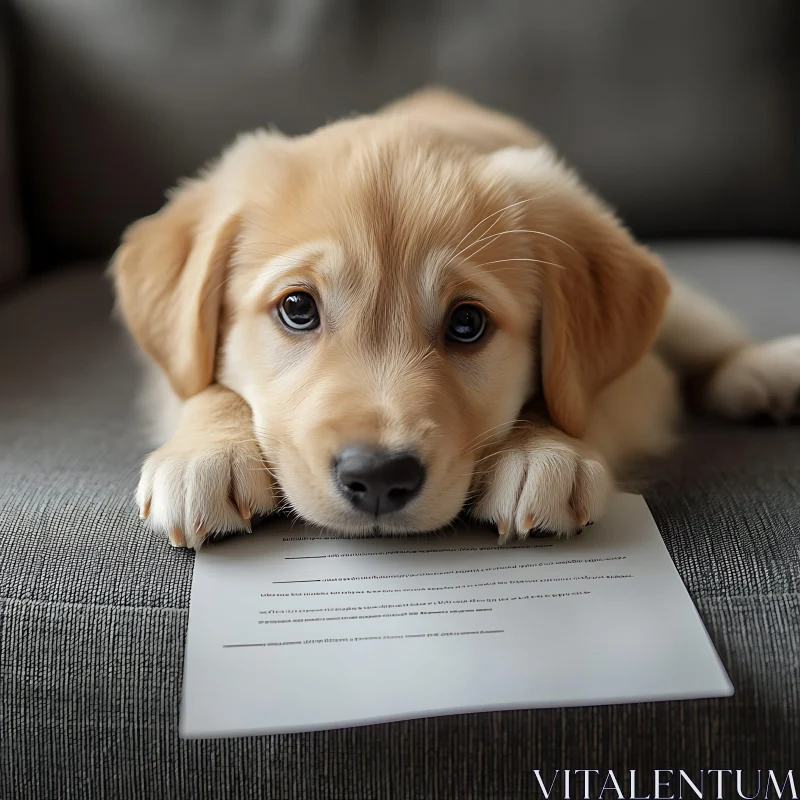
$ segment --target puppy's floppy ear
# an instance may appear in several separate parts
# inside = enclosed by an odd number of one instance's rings
[[[669,291],[669,283],[656,257],[634,242],[628,233],[606,213],[583,220],[581,235],[573,240],[579,243],[577,253],[561,248],[557,261],[562,267],[545,266],[542,318],[542,376],[544,395],[551,416],[556,425],[572,436],[580,437],[584,433],[591,402],[600,391],[631,368],[651,346],[661,321]]]
[[[160,211],[133,224],[126,231],[111,264],[111,271],[116,287],[118,307],[136,342],[165,372],[175,392],[182,398],[187,398],[202,390],[213,381],[220,306],[227,265],[239,227],[239,216],[214,207],[214,190],[207,178],[189,182],[178,189]]]
[[[544,395],[551,418],[558,427],[576,438],[584,433],[592,400],[601,390],[632,367],[650,347],[660,326],[670,289],[668,278],[658,258],[634,240],[613,214],[585,189],[570,170],[561,165],[547,146],[528,151],[517,147],[497,152],[492,158],[508,175],[525,184],[530,201],[525,204],[525,227],[544,235],[531,234],[532,246],[537,248],[537,258],[551,263],[541,265],[542,314],[541,318],[542,378]]]

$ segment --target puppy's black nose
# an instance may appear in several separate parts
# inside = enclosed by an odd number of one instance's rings
[[[340,491],[355,508],[376,516],[401,509],[418,493],[424,481],[425,471],[421,462],[414,456],[407,454],[395,454],[365,445],[352,445],[340,452],[333,464],[334,477]]]

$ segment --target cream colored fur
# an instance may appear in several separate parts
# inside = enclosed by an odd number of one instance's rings
[[[496,524],[503,541],[538,528],[569,536],[600,516],[618,475],[630,459],[663,454],[673,444],[681,406],[679,381],[690,379],[707,409],[737,419],[767,410],[782,421],[795,413],[800,377],[800,338],[753,345],[726,312],[669,277],[657,257],[640,245],[537,134],[517,121],[435,89],[398,102],[377,115],[339,122],[293,140],[265,131],[242,137],[198,178],[180,187],[163,210],[128,230],[112,266],[122,316],[157,371],[146,394],[163,442],[145,461],[137,497],[141,515],[175,545],[199,546],[209,534],[249,529],[251,517],[281,507],[344,535],[376,532],[391,535],[434,529],[447,523],[467,504],[473,516]],[[371,519],[349,506],[331,486],[331,458],[352,441],[417,453],[428,474],[421,492],[405,509]],[[283,296],[298,288],[316,295],[324,323],[315,333],[291,334],[282,328],[275,312]],[[451,345],[442,335],[450,309],[464,298],[485,308],[490,327],[477,345]]]

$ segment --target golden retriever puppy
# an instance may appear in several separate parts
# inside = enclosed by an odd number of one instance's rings
[[[130,226],[112,264],[119,309],[136,342],[160,371],[147,392],[149,408],[159,416],[160,446],[144,463],[137,496],[140,513],[174,545],[197,547],[210,535],[249,529],[251,517],[281,508],[342,535],[403,534],[438,529],[467,507],[474,517],[497,525],[501,541],[539,529],[569,536],[600,516],[619,470],[630,458],[662,453],[672,444],[679,413],[679,378],[693,378],[704,406],[729,417],[748,417],[764,410],[784,420],[796,412],[800,372],[800,337],[753,345],[723,311],[671,280],[657,257],[639,244],[538,135],[519,122],[443,91],[427,90],[369,116],[341,121],[295,139],[262,130],[242,137],[199,177],[180,185],[160,212]]]

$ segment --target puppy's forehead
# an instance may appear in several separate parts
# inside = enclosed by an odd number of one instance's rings
[[[333,229],[342,237],[346,248],[362,261],[376,263],[387,274],[414,272],[422,266],[431,252],[465,241],[481,220],[506,204],[507,196],[502,187],[488,183],[472,154],[435,150],[423,143],[401,140],[379,142],[354,154],[342,178],[342,202],[336,207]]]
[[[310,277],[319,279],[329,297],[327,301],[335,317],[344,318],[359,307],[383,318],[416,317],[417,324],[437,325],[442,305],[454,288],[467,285],[480,271],[481,264],[515,256],[520,237],[504,235],[522,227],[518,199],[504,182],[490,180],[480,158],[473,153],[443,150],[409,136],[372,141],[303,163],[291,195],[291,207],[277,207],[263,223],[270,229],[277,219],[283,222],[272,247],[297,236],[295,246],[271,261],[266,272],[273,273],[306,262]],[[308,228],[308,239],[300,235]]]

